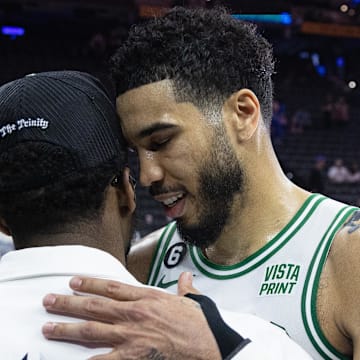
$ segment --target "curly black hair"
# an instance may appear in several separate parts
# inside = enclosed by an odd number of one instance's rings
[[[225,100],[233,93],[242,88],[249,88],[255,93],[259,100],[265,124],[269,129],[272,115],[272,106],[273,86],[271,76],[274,72],[274,64],[272,47],[266,39],[258,33],[255,25],[237,20],[231,17],[224,8],[208,9],[190,9],[178,7],[169,11],[166,15],[132,27],[128,37],[113,56],[111,60],[111,71],[116,87],[117,96],[131,89],[154,82],[166,79],[172,80],[175,94],[177,101],[191,101],[203,111],[210,107],[221,108]]]
[[[95,168],[77,171],[71,171],[69,175],[60,175],[66,174],[73,161],[73,155],[60,147],[49,143],[40,142],[24,142],[0,154],[1,182],[7,182],[26,183],[26,181],[33,182],[34,176],[42,176],[54,179],[51,184],[33,189],[26,189],[22,191],[12,191],[0,192],[0,217],[4,219],[13,234],[17,248],[27,247],[26,239],[45,231],[65,231],[67,224],[75,224],[80,220],[85,221],[96,220],[102,212],[106,189],[115,175],[120,175],[122,170],[111,160]],[[124,165],[126,161],[126,154],[124,150]]]

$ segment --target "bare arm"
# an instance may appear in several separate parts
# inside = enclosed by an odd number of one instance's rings
[[[127,269],[134,275],[136,279],[142,283],[146,283],[147,282],[153,257],[155,253],[156,248],[163,229],[159,229],[152,233],[141,239],[139,243],[131,247],[131,250],[127,258]]]
[[[335,330],[328,333],[334,339],[333,344],[339,348],[342,352],[354,357],[352,358],[360,360],[360,305],[359,301],[360,295],[360,211],[356,211],[350,218],[336,236],[326,265],[329,279],[330,296],[331,308],[333,313],[332,317],[335,324]]]

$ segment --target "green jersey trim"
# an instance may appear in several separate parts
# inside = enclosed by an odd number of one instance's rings
[[[319,283],[321,274],[334,238],[339,229],[352,213],[358,209],[353,207],[345,206],[337,215],[330,225],[320,242],[315,252],[309,267],[307,275],[304,284],[304,288],[301,303],[301,308],[303,320],[306,332],[311,342],[315,348],[324,359],[330,360],[334,360],[338,359],[343,360],[350,358],[336,350],[328,341],[322,331],[318,322],[316,307],[316,302]]]
[[[160,270],[162,262],[167,250],[169,244],[176,229],[176,222],[172,222],[167,225],[162,233],[157,245],[154,256],[153,257],[147,284],[154,286]],[[164,238],[166,239],[164,243]],[[154,272],[155,265],[156,268]]]
[[[216,264],[211,262],[202,254],[201,250],[192,246],[190,248],[190,253],[193,262],[199,271],[210,278],[222,280],[235,278],[245,274],[253,270],[262,264],[271,257],[290,241],[290,240],[303,226],[311,216],[321,202],[328,198],[319,194],[311,194],[308,198],[290,221],[275,237],[259,250],[244,260],[236,264],[229,266]]]

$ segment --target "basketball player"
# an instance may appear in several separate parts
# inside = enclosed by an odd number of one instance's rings
[[[45,291],[65,292],[71,275],[88,275],[122,280],[124,289],[132,292],[133,296],[143,294],[139,284],[123,267],[131,233],[133,212],[135,208],[134,191],[127,166],[126,149],[113,103],[98,80],[88,74],[70,71],[33,74],[0,87],[0,229],[13,237],[16,249],[4,255],[0,262],[1,359],[53,360],[60,359],[83,359],[96,354],[110,353],[112,342],[93,341],[86,347],[71,343],[49,342],[42,335],[40,330],[42,323],[61,319],[47,313],[41,306],[41,300]],[[151,297],[145,301],[156,307],[156,313],[161,321],[148,323],[142,320],[141,314],[133,308],[124,313],[129,321],[124,331],[129,348],[121,352],[121,358],[163,359],[158,347],[165,344],[167,358],[191,358],[191,354],[180,347],[176,340],[171,343],[162,323],[175,313],[182,315],[180,321],[173,321],[174,331],[184,333],[184,325],[193,324],[191,332],[186,326],[188,342],[196,341],[196,358],[205,359],[233,358],[246,359],[260,358],[269,354],[274,360],[293,353],[300,359],[308,357],[284,332],[269,323],[250,315],[221,312],[226,320],[235,328],[246,331],[243,338],[224,323],[213,302],[204,296],[192,294],[181,297],[151,289]],[[185,276],[181,288],[183,294],[194,291]],[[44,331],[54,326],[50,323],[44,327]],[[171,311],[164,305],[171,301]]]
[[[134,248],[129,264],[137,279],[174,291],[180,273],[185,270],[193,272],[195,287],[215,300],[218,305],[227,309],[250,312],[270,320],[286,329],[289,335],[317,359],[360,358],[360,313],[357,301],[360,294],[360,213],[358,209],[317,194],[311,194],[292,183],[283,173],[271,143],[270,134],[274,63],[271,46],[256,30],[254,26],[234,19],[222,10],[194,10],[178,8],[164,16],[135,27],[113,58],[114,76],[117,86],[117,108],[125,136],[140,157],[140,182],[149,187],[154,199],[162,203],[168,216],[176,220]],[[86,281],[86,292],[98,291]],[[72,304],[69,300],[62,310],[72,311]],[[122,299],[109,293],[112,299]],[[118,301],[117,307],[125,306]]]

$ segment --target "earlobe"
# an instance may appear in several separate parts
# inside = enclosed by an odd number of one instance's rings
[[[260,118],[260,105],[258,100],[255,94],[251,90],[247,89],[241,89],[232,95],[226,102],[224,106],[224,111],[228,112],[230,115],[232,129],[235,133],[238,141],[247,141],[253,136],[257,129],[259,124]]]
[[[136,205],[135,185],[133,180],[130,174],[130,170],[129,168],[125,168],[123,172],[123,185],[125,198],[124,201],[125,201],[130,213],[132,213],[135,211]]]

